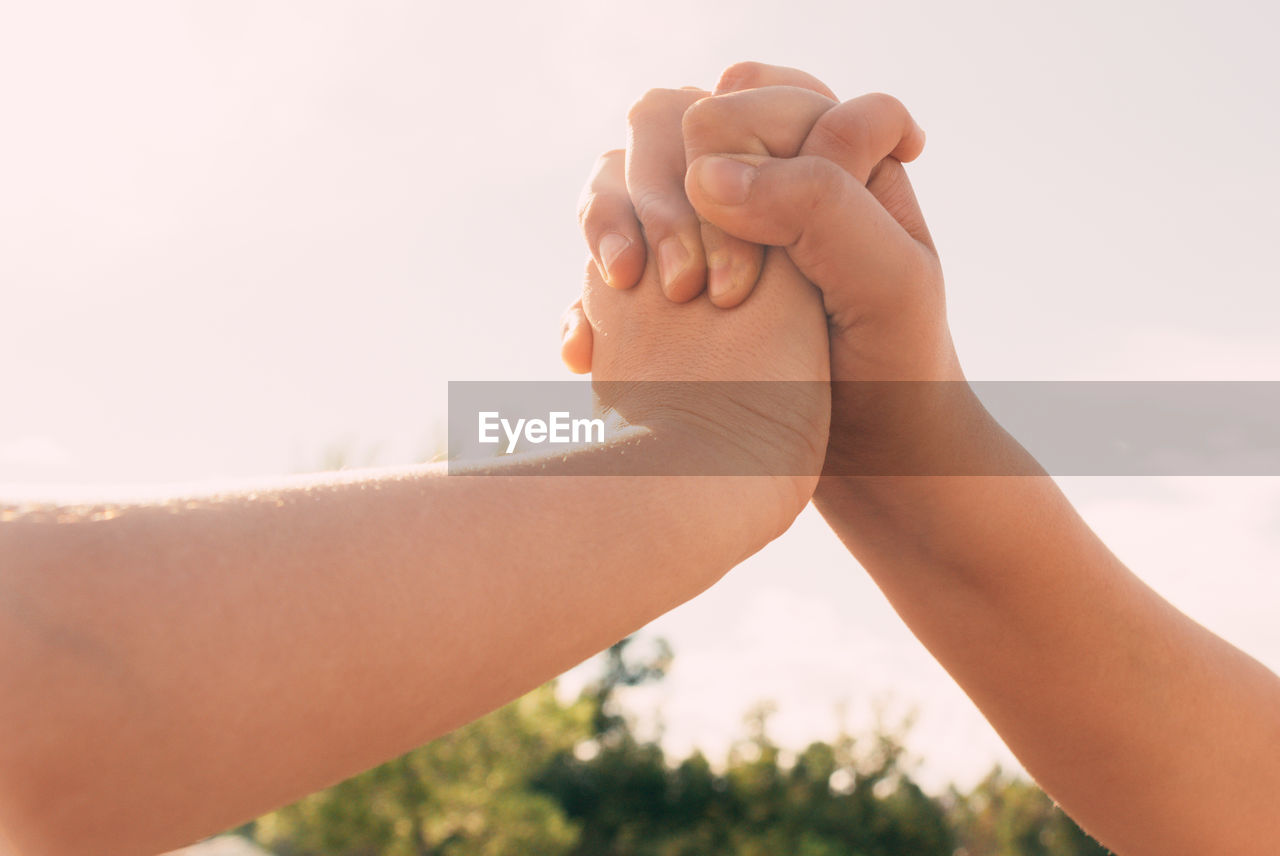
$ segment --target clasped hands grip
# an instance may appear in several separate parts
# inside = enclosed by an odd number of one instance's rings
[[[898,99],[875,93],[840,102],[828,87],[804,71],[744,62],[725,70],[713,92],[692,88],[650,90],[628,112],[628,146],[599,157],[581,197],[579,217],[591,254],[582,294],[562,318],[562,359],[571,370],[600,380],[711,381],[887,381],[963,379],[947,327],[942,276],[937,254],[902,164],[921,154],[925,135]],[[911,434],[898,415],[875,412],[839,392],[839,382],[831,396],[813,401],[806,412],[758,413],[752,436],[772,438],[814,458],[795,481],[806,502],[823,470],[841,472],[834,458],[872,447],[887,455]],[[716,433],[718,413],[689,414],[702,430]],[[707,447],[742,430],[725,424]]]

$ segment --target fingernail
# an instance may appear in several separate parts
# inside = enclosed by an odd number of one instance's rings
[[[714,299],[728,294],[733,288],[732,270],[727,257],[722,253],[717,253],[708,259],[708,295]]]
[[[736,205],[744,203],[749,197],[751,185],[758,172],[754,167],[734,159],[716,156],[710,156],[703,159],[699,166],[698,184],[711,201],[723,205]]]
[[[709,295],[713,300],[718,299],[729,294],[733,289],[733,283],[729,268],[721,268],[710,271],[708,282],[708,287]]]
[[[602,272],[606,280],[612,284],[613,280],[612,270],[619,257],[631,246],[631,241],[621,234],[615,233],[609,233],[600,240],[598,250],[603,268]]]
[[[682,241],[675,235],[662,241],[658,249],[660,275],[664,289],[669,289],[673,282],[687,266],[690,256]]]

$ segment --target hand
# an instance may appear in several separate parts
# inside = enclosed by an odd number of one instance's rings
[[[769,535],[780,534],[808,501],[816,485],[824,455],[829,426],[829,361],[825,319],[818,291],[800,275],[783,251],[766,252],[762,274],[752,301],[731,313],[722,313],[703,295],[682,306],[664,297],[655,261],[650,259],[636,286],[624,291],[607,286],[592,261],[588,263],[583,295],[569,313],[575,339],[584,345],[597,391],[607,406],[630,422],[677,435],[694,448],[699,472],[770,474],[771,496],[749,500],[769,503],[777,510]],[[602,171],[621,176],[622,160],[617,154],[603,159]]]
[[[724,72],[716,95],[699,100],[683,113],[681,135],[689,168],[684,186],[691,204],[700,215],[739,238],[783,247],[801,272],[821,289],[830,326],[833,428],[827,459],[827,472],[858,471],[860,457],[906,439],[909,412],[868,399],[878,387],[839,381],[962,380],[946,321],[941,272],[937,256],[901,161],[915,158],[923,147],[923,134],[900,103],[885,95],[871,95],[836,105],[825,88],[800,71],[743,63]],[[591,185],[583,224],[588,236],[601,232],[601,222],[619,223],[626,208],[625,185],[599,170]],[[746,165],[753,177],[746,200],[727,205],[711,198],[706,187],[734,183],[733,166]],[[569,368],[582,371],[592,344],[574,325],[572,309],[561,349]],[[633,129],[632,138],[673,137],[677,132],[669,115],[664,129]],[[728,165],[710,156],[718,152],[731,155]]]
[[[628,112],[628,141],[623,174],[598,164],[581,197],[579,216],[593,257],[609,285],[622,290],[634,286],[645,266],[647,246],[655,248],[663,290],[671,299],[681,303],[697,296],[706,284],[711,301],[719,307],[733,307],[745,299],[756,283],[764,259],[761,246],[731,236],[697,216],[684,194],[685,151],[679,132],[680,118],[691,105],[712,93],[693,87],[676,90],[652,89],[637,101]],[[834,100],[834,94],[815,78],[797,70],[773,69],[772,84],[805,87]],[[718,93],[752,86],[750,63],[732,68],[722,76]]]

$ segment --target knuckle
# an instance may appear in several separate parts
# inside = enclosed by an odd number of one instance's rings
[[[877,126],[887,118],[896,122],[908,118],[909,114],[899,100],[893,96],[879,92],[867,94],[833,109],[824,114],[815,125],[810,134],[814,150],[835,152],[845,155],[860,155],[881,154],[870,150],[877,142]]]
[[[724,126],[726,104],[722,98],[710,97],[700,100],[689,107],[682,116],[682,132],[687,144],[702,139]]]
[[[656,108],[656,103],[659,97],[657,89],[650,89],[632,103],[627,112],[627,120],[633,123],[652,115]]]
[[[647,91],[631,105],[627,113],[627,118],[632,124],[667,114],[675,106],[687,103],[691,96],[689,91],[676,89],[662,88],[652,88]]]
[[[579,200],[577,214],[577,218],[580,226],[585,230],[590,222],[594,222],[598,208],[598,203],[596,194],[589,190],[585,190]]]
[[[584,233],[590,238],[603,232],[617,229],[612,225],[618,221],[619,209],[618,201],[600,193],[593,192],[584,197],[579,207],[578,214],[578,222]]]
[[[588,179],[580,191],[577,201],[577,215],[579,224],[584,226],[588,219],[596,219],[601,197],[606,191],[601,188],[608,186],[607,178],[611,172],[621,172],[625,159],[625,149],[614,149],[601,154],[597,159]]]
[[[668,226],[669,222],[672,218],[671,206],[666,193],[661,188],[651,187],[639,190],[632,196],[632,203],[637,216],[648,232]]]
[[[757,88],[762,77],[764,69],[764,64],[753,61],[745,61],[735,63],[727,67],[720,76],[716,91],[723,91],[727,89],[737,90]]]
[[[863,97],[878,107],[887,111],[904,114],[907,113],[905,105],[896,97],[882,92],[873,92],[867,94]]]
[[[626,149],[616,148],[604,152],[597,158],[593,172],[594,176],[618,164],[625,162]]]
[[[578,297],[573,300],[564,310],[561,315],[561,321],[566,327],[579,315],[584,314],[582,298]]]
[[[870,144],[872,137],[872,128],[865,110],[830,110],[820,118],[811,131],[810,136],[816,138],[812,141],[819,151],[829,151],[844,154],[853,154],[865,152]]]

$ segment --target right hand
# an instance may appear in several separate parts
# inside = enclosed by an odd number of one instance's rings
[[[870,400],[867,393],[896,395],[909,389],[905,386],[838,383],[844,381],[963,380],[947,326],[940,263],[901,162],[915,157],[923,147],[923,133],[899,102],[885,95],[871,95],[836,105],[826,87],[799,71],[746,63],[727,69],[714,96],[699,100],[682,113],[679,131],[670,117],[655,111],[666,127],[646,131],[649,137],[682,135],[688,169],[683,186],[690,204],[702,218],[735,238],[784,248],[801,273],[821,289],[830,330],[833,391],[832,434],[828,452],[828,472],[859,471],[853,461],[870,449],[889,449],[919,429],[907,424],[920,414],[919,404]],[[589,240],[601,220],[621,220],[629,200],[620,196],[625,190],[597,180],[583,224]],[[730,179],[725,163],[711,160],[714,154],[728,155],[728,167],[746,165],[754,177],[745,201],[723,205],[706,193],[706,185]],[[591,346],[569,332],[562,351],[570,368],[580,371]]]
[[[590,366],[597,394],[609,411],[663,435],[676,437],[686,463],[674,463],[686,472],[768,476],[764,479],[736,479],[729,516],[765,520],[760,529],[770,538],[784,530],[809,500],[817,484],[825,454],[830,419],[829,362],[825,320],[818,291],[798,273],[783,251],[769,250],[753,300],[729,314],[715,307],[704,294],[682,306],[669,300],[662,291],[656,264],[651,260],[636,286],[624,291],[607,286],[593,262],[588,262],[583,294],[568,312],[579,339],[588,343]],[[622,169],[619,156],[606,156],[606,168]],[[655,474],[671,462],[659,457],[653,461]]]
[[[764,255],[761,246],[732,236],[698,216],[686,197],[683,184],[687,156],[679,131],[682,116],[695,103],[713,93],[694,87],[678,89],[652,89],[635,102],[627,113],[628,129],[624,171],[596,171],[584,189],[578,214],[591,252],[608,285],[621,289],[631,288],[639,279],[650,255],[656,260],[664,294],[676,302],[690,301],[706,288],[711,303],[724,309],[738,305],[751,293],[761,272]],[[806,88],[833,100],[835,96],[818,79],[796,70],[775,70],[773,85],[789,84]],[[732,69],[723,76],[715,95],[745,87],[752,81],[734,77]]]

